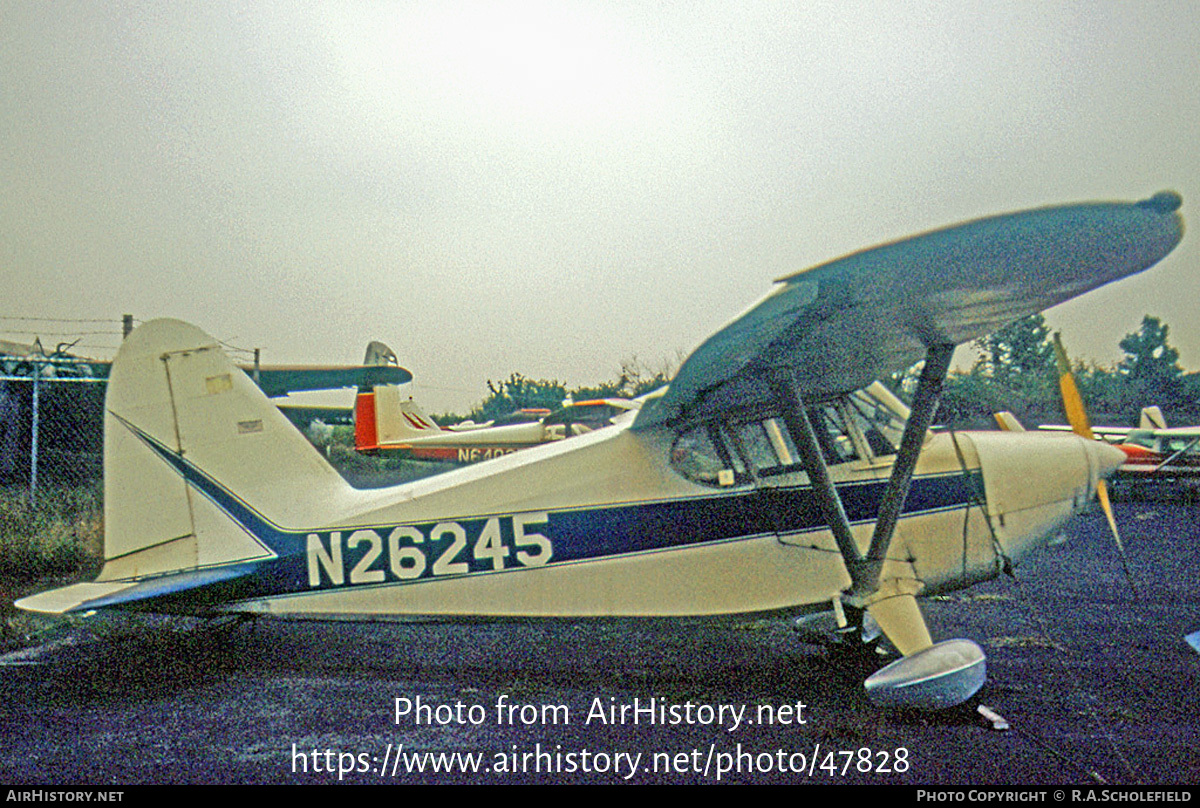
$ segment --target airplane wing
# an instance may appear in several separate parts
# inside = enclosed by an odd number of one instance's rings
[[[259,385],[268,397],[278,397],[292,392],[336,389],[349,387],[395,385],[406,383],[412,380],[412,374],[407,370],[398,366],[368,365],[326,366],[263,366],[258,371]],[[239,366],[248,375],[254,378],[253,366]]]
[[[1092,426],[1092,432],[1095,437],[1110,443],[1118,443],[1125,439],[1128,435],[1137,430],[1127,427]],[[1063,424],[1042,424],[1036,428],[1040,431],[1057,432],[1073,432],[1072,426]]]
[[[333,407],[279,403],[278,408],[298,428],[305,429],[313,422],[318,420],[330,426],[354,426],[354,409],[350,407]]]
[[[780,279],[769,294],[698,347],[686,360],[665,394],[642,409],[632,428],[644,429],[692,415],[773,400],[763,369],[790,368],[808,400],[855,390],[924,358],[930,346],[962,343],[991,333],[1006,324],[1113,281],[1144,270],[1163,258],[1182,239],[1181,197],[1165,191],[1139,203],[1096,203],[1043,208],[981,219],[862,251]]]

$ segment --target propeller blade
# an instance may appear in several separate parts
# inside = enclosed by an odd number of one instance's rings
[[[1060,333],[1056,332],[1053,337],[1053,344],[1059,375],[1059,386],[1065,412],[1069,423],[1075,433],[1089,439],[1094,439],[1087,412],[1076,384],[1065,349],[1062,344]]]
[[[1089,439],[1095,439],[1082,397],[1078,390],[1068,357],[1062,342],[1060,333],[1056,332],[1053,337],[1053,344],[1059,375],[1059,385],[1065,412],[1069,423],[1075,433]],[[1097,482],[1097,496],[1108,522],[1118,550],[1124,573],[1132,593],[1136,596],[1136,589],[1129,568],[1124,546],[1117,527],[1105,479]]]

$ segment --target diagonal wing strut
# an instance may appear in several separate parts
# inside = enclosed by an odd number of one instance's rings
[[[792,371],[786,368],[774,368],[769,374],[769,381],[784,421],[792,435],[824,515],[829,524],[852,581],[851,597],[866,598],[878,591],[880,573],[905,501],[922,444],[935,412],[954,348],[954,344],[936,344],[929,347],[911,411],[903,434],[895,463],[881,502],[870,546],[865,556],[858,550],[840,497],[833,483]]]

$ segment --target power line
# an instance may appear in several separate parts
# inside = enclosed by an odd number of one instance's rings
[[[72,337],[95,336],[114,336],[114,331],[43,331],[21,330],[10,330],[8,331],[0,332],[9,335],[27,335],[39,337]]]
[[[0,315],[0,322],[7,321],[32,322],[73,323],[84,323],[95,324],[99,323],[110,324],[120,326],[122,320],[115,320],[111,318],[99,319],[84,319],[62,318],[36,317],[18,316]]]

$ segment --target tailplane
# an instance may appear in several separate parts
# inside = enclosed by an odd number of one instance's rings
[[[212,336],[177,320],[154,320],[135,330],[123,343],[111,370],[106,398],[104,456],[105,512],[105,563],[97,582],[33,596],[18,603],[24,609],[60,612],[109,604],[113,600],[143,599],[245,574],[256,562],[283,554],[274,525],[315,523],[326,517],[354,491],[249,379],[230,362]]]

